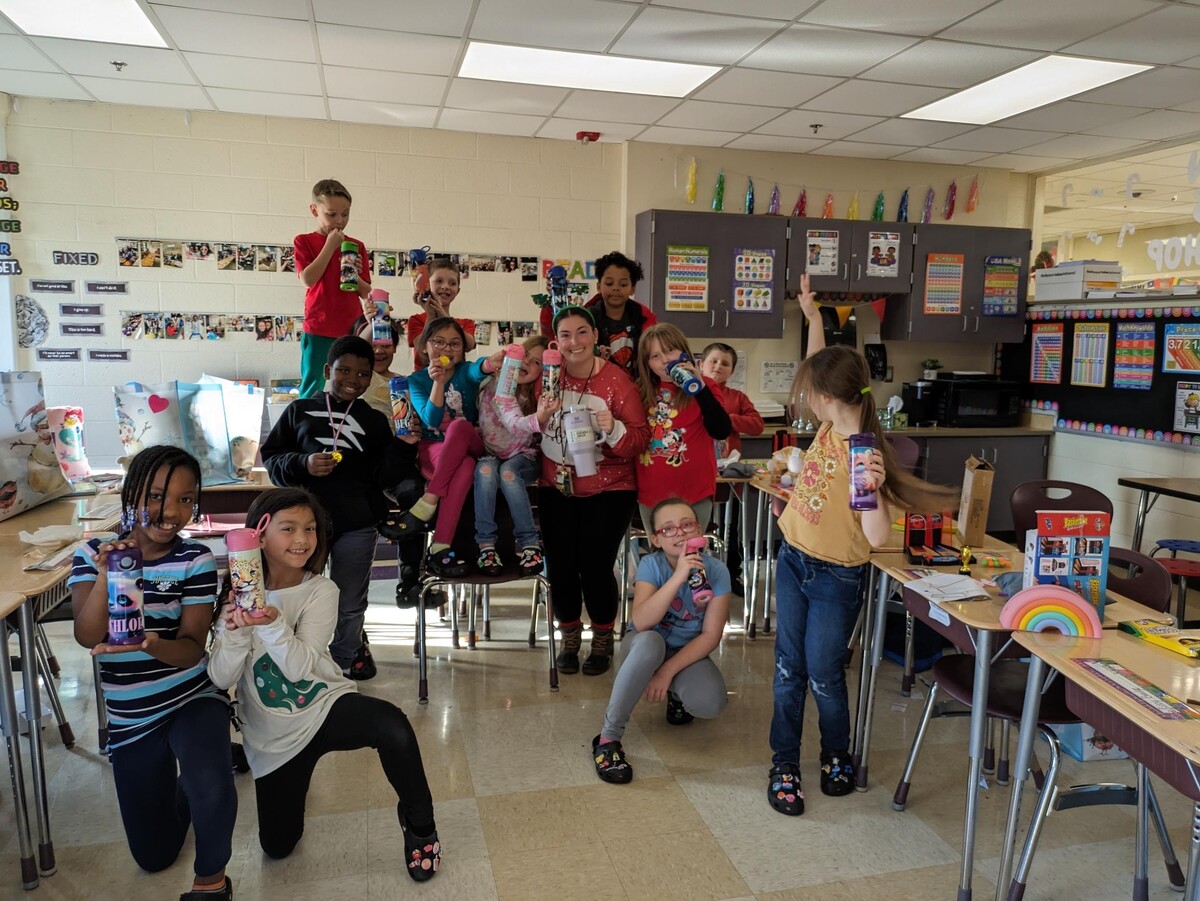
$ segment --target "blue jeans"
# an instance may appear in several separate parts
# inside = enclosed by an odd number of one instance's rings
[[[495,547],[499,535],[495,516],[497,493],[502,492],[511,515],[516,548],[540,547],[540,540],[533,516],[528,489],[537,480],[540,470],[536,462],[522,453],[503,461],[491,456],[481,458],[477,463],[474,476],[474,490],[476,541],[480,547]]]
[[[358,650],[364,643],[364,627],[371,570],[379,535],[373,526],[341,533],[334,538],[330,546],[329,577],[339,588],[339,604],[338,617],[330,650],[334,660],[343,670],[351,666]]]
[[[774,709],[769,738],[773,765],[798,765],[807,689],[811,689],[817,707],[822,750],[846,751],[850,738],[849,708],[844,666],[846,650],[859,610],[862,566],[848,567],[830,563],[809,556],[784,542],[778,557],[776,575],[777,631],[775,641]]]

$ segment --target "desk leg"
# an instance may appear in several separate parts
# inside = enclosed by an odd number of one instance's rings
[[[862,729],[862,743],[858,749],[859,763],[856,769],[856,791],[866,791],[868,786],[868,759],[878,672],[881,663],[886,615],[886,603],[890,588],[891,579],[885,574],[880,572],[873,612],[873,619],[864,618],[864,635],[869,627],[871,634],[869,644],[864,644],[864,654],[869,647],[870,661],[870,670]]]
[[[1150,491],[1144,488],[1140,493],[1135,520],[1133,539],[1133,551],[1140,552],[1146,518],[1149,508],[1149,501]]]
[[[41,709],[35,641],[34,600],[29,597],[19,610],[19,641],[21,650],[23,683],[27,720],[31,725],[29,737],[30,758],[35,794],[35,808],[39,834],[38,867],[42,875],[52,875],[57,870],[49,822],[47,785],[44,764],[39,715]]]
[[[986,707],[993,633],[985,630],[972,630],[975,640],[976,657],[972,700],[968,779],[964,828],[962,869],[957,897],[958,901],[970,901],[972,894],[973,862],[978,804],[987,718]]]
[[[1135,863],[1133,892],[1132,896],[1135,901],[1145,901],[1148,897],[1148,798],[1148,775],[1146,767],[1140,762],[1135,762],[1137,795],[1135,826]]]
[[[1189,901],[1200,901],[1200,802],[1193,805],[1191,828],[1191,838],[1188,859],[1188,865],[1184,897]]]
[[[21,875],[23,888],[30,891],[39,885],[38,868],[34,858],[29,822],[18,726],[18,714],[16,706],[11,669],[6,658],[0,668],[0,717],[3,723],[13,791],[13,817],[19,841]],[[4,655],[7,659],[7,628],[0,622],[0,632],[4,637]],[[39,731],[37,721],[32,720],[31,732]]]
[[[1032,756],[1032,750],[1037,731],[1037,721],[1041,698],[1041,690],[1046,671],[1046,663],[1034,654],[1030,663],[1013,773],[1010,786],[1009,811],[1001,857],[996,896],[997,901],[1005,898],[1018,899],[1023,895],[1024,883],[1009,886],[1013,854],[1023,792]],[[1018,869],[1019,878],[1027,864],[1026,854],[1032,854],[1032,848],[1022,853],[1022,864]],[[1047,785],[1044,790],[1053,791],[1052,786]]]
[[[741,562],[743,590],[743,626],[749,636],[749,627],[752,620],[752,603],[753,597],[752,574],[752,556],[754,552],[751,543],[750,508],[751,487],[747,483],[738,499],[740,516],[738,526],[741,537],[742,547],[742,558]]]
[[[754,538],[754,555],[752,579],[752,586],[746,586],[751,595],[750,606],[750,616],[747,626],[747,634],[750,639],[756,639],[756,627],[755,620],[757,609],[760,558],[759,552],[762,535],[768,496],[766,492],[758,491],[756,495]]]
[[[771,633],[771,617],[772,597],[775,562],[771,555],[773,551],[773,537],[775,522],[773,512],[770,508],[770,502],[764,493],[764,498],[767,502],[767,510],[765,518],[765,568],[762,629],[764,636]]]
[[[878,578],[887,578],[874,567],[869,567],[867,588],[864,609],[861,615],[859,683],[854,726],[852,737],[851,758],[857,772],[861,765],[861,752],[864,742],[864,724],[870,667],[871,624],[872,606]]]

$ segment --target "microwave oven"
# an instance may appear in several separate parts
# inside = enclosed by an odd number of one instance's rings
[[[1020,383],[995,379],[954,379],[948,380],[939,378],[936,383],[938,388],[937,415],[938,425],[945,427],[1011,427],[1019,424],[1021,408]]]

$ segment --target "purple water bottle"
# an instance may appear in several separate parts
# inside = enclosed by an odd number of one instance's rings
[[[873,433],[862,433],[849,436],[850,486],[850,509],[862,511],[878,509],[878,501],[874,477],[869,468],[869,464],[876,448],[876,439]]]
[[[693,602],[698,607],[703,607],[712,599],[714,593],[704,568],[699,568],[691,571],[687,583],[692,595]],[[703,536],[689,538],[685,544],[685,554],[703,553],[707,544],[707,539]]]
[[[131,645],[140,644],[144,641],[143,594],[142,590],[143,560],[141,551],[135,547],[111,550],[108,554],[106,563],[107,575],[109,621],[107,643],[113,645]]]

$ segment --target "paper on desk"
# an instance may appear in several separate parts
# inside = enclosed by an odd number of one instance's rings
[[[950,602],[987,599],[987,593],[981,584],[968,576],[948,573],[938,573],[907,583],[905,587],[928,599],[932,606],[939,606],[944,603]]]
[[[111,502],[96,505],[84,513],[79,516],[80,520],[105,520],[111,518],[121,511],[119,502]]]
[[[40,528],[32,533],[25,531],[19,532],[19,539],[23,543],[45,548],[56,548],[68,543],[76,542],[83,537],[84,531],[83,526],[52,525]]]
[[[43,548],[36,548],[25,554],[23,560],[22,571],[52,571],[70,560],[76,551],[85,542],[75,541],[58,550],[48,551]]]

